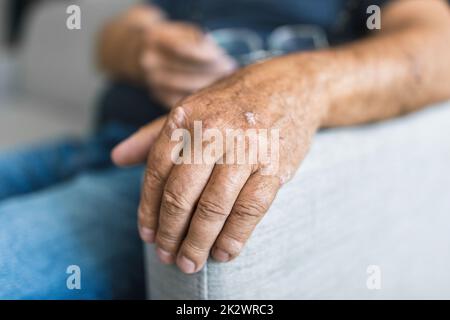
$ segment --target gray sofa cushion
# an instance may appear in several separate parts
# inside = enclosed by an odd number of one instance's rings
[[[195,275],[184,275],[173,266],[163,266],[157,260],[152,245],[147,248],[147,265],[149,296],[154,299],[248,299],[383,298],[450,298],[450,167],[450,103],[390,121],[359,127],[321,131],[317,136],[311,151],[293,180],[280,191],[272,207],[254,233],[241,256],[231,263],[223,264],[209,261],[204,269]],[[379,268],[381,289],[371,291],[367,286],[372,264]]]

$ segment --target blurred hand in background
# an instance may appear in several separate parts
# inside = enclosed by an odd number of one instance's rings
[[[153,96],[169,109],[179,100],[229,74],[235,70],[237,65],[219,46],[198,27],[190,23],[170,21],[166,19],[163,12],[156,8],[147,6],[139,6],[133,8],[108,24],[101,35],[99,51],[99,63],[101,68],[113,78],[127,80],[147,86]]]

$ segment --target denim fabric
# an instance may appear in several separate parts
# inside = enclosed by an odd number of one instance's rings
[[[113,146],[133,132],[134,128],[115,123],[103,126],[98,132],[86,139],[70,138],[64,138],[8,152],[0,153],[0,200],[13,196],[39,190],[52,185],[66,180],[85,170],[103,168],[111,165],[110,152]]]
[[[136,212],[139,198],[142,167],[123,170],[113,168],[105,170],[85,173],[70,181],[37,193],[15,197],[0,203],[0,299],[112,299],[145,298],[145,286],[142,251],[142,244],[138,236],[136,225]],[[69,290],[66,285],[67,277],[66,270],[69,265],[78,265],[81,271],[81,290]]]
[[[113,146],[136,130],[136,126],[115,122],[113,117],[101,113],[98,131],[86,138],[64,138],[9,152],[0,153],[0,299],[114,299],[145,298],[145,287],[142,244],[138,237],[136,213],[140,192],[141,168],[121,170],[111,166],[110,153]],[[149,122],[164,111],[141,99],[146,94],[123,84],[113,86],[105,92],[100,101],[100,110],[110,107],[127,110],[138,104],[143,108],[148,108],[147,116],[139,120]],[[79,266],[81,270],[81,290],[69,290],[65,282],[70,275],[65,273],[69,265]]]
[[[0,299],[114,299],[145,298],[142,245],[137,234],[136,213],[140,190],[141,168],[122,170],[111,167],[110,152],[113,146],[133,132],[136,128],[116,123],[111,123],[102,127],[96,133],[85,139],[65,138],[14,151],[0,154]],[[66,285],[67,276],[66,270],[69,265],[78,265],[81,269],[81,290],[69,290]]]

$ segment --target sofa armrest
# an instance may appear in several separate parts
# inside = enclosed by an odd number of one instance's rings
[[[317,134],[313,147],[293,180],[282,188],[267,215],[256,229],[241,255],[233,261],[225,264],[209,260],[203,270],[194,275],[184,275],[175,266],[164,266],[159,263],[152,246],[147,247],[148,292],[151,299],[286,299],[349,298],[450,298],[450,198],[450,102],[400,118],[366,126],[321,131]],[[379,290],[370,290],[367,284],[373,264],[382,285]]]

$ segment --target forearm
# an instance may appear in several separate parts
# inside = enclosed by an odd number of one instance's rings
[[[320,111],[322,114],[321,127],[349,125],[386,119],[416,110],[432,103],[450,98],[450,14],[445,4],[435,6],[431,19],[423,18],[412,21],[409,16],[405,16],[406,8],[402,7],[402,17],[399,18],[398,5],[404,6],[403,0],[385,10],[384,17],[385,21],[382,30],[368,38],[345,46],[330,50],[294,55],[283,58],[289,66],[288,70],[297,70],[301,74],[305,72],[312,75],[316,84],[314,94],[327,96],[325,109]],[[292,75],[292,82],[297,80],[299,75]],[[298,93],[304,96],[304,91]]]
[[[409,10],[398,12],[398,5],[390,7],[384,18],[388,23],[382,32],[368,39],[335,49],[287,55],[250,65],[180,101],[163,122],[153,122],[116,148],[113,157],[117,164],[131,164],[148,161],[138,216],[141,238],[148,243],[155,243],[162,263],[176,263],[184,273],[192,273],[200,270],[210,254],[219,261],[229,261],[238,255],[257,224],[271,205],[279,188],[291,178],[306,155],[317,127],[354,124],[388,118],[439,100],[450,98],[449,25],[450,21],[447,7],[435,0],[422,0],[420,5],[434,2],[425,20],[421,8],[414,8],[414,17],[409,16]],[[205,155],[203,146],[212,147],[206,153],[209,160],[213,150],[215,159],[227,160],[227,164],[201,162],[203,165],[192,165],[191,152],[173,153],[175,146],[172,134],[179,129],[195,135],[195,121],[200,121],[205,129],[218,129],[218,135],[196,150]],[[244,143],[244,150],[234,143],[232,148],[223,148],[217,137],[226,137],[230,128],[243,133],[244,142],[247,130],[265,130],[275,137],[266,147],[271,153],[254,163],[250,160],[251,144]],[[232,160],[241,153],[248,162],[240,163]],[[402,1],[402,7],[418,1]],[[174,166],[174,160],[181,160],[183,164]],[[404,17],[399,20],[391,18],[397,16]]]

